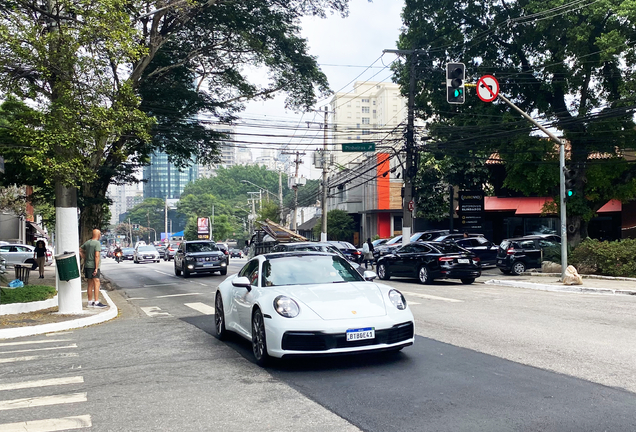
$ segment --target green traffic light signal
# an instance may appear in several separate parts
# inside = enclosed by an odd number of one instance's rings
[[[454,96],[455,98],[459,98],[463,93],[462,89],[458,89],[460,88],[454,90]]]
[[[575,191],[573,190],[567,190],[567,197],[573,197],[575,195]]]

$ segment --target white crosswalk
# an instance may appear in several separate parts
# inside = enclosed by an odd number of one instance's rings
[[[0,341],[0,364],[14,365],[16,369],[5,368],[0,378],[0,432],[50,432],[92,428],[91,416],[85,412],[85,404],[89,396],[87,392],[83,391],[84,377],[76,373],[80,367],[76,364],[78,345],[71,340],[72,336],[68,333],[54,337],[42,335],[39,339],[7,342]],[[69,375],[51,376],[47,371],[52,361],[64,366],[67,360]],[[32,370],[42,370],[45,375],[40,379],[21,379],[20,367],[27,366]],[[65,406],[64,414],[73,414],[55,418],[45,418],[50,411],[47,407],[60,407]],[[64,367],[55,370],[64,371]]]

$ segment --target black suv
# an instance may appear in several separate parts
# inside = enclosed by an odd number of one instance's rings
[[[544,250],[553,247],[559,247],[558,243],[547,239],[541,236],[525,236],[525,237],[506,239],[502,241],[498,248],[496,265],[500,269],[502,273],[519,275],[524,272],[529,268],[541,268]]]
[[[175,275],[179,276],[183,271],[183,276],[187,278],[191,273],[208,272],[212,273],[218,271],[223,275],[227,275],[228,257],[217,246],[214,241],[208,241],[203,240],[199,241],[183,241],[179,246],[174,255],[174,267]]]

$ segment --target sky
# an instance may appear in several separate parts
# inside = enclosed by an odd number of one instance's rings
[[[349,16],[343,18],[338,15],[331,15],[324,19],[311,17],[302,19],[302,36],[308,39],[309,53],[316,57],[321,68],[328,78],[330,87],[333,92],[344,91],[352,91],[354,81],[391,81],[391,72],[383,67],[397,59],[394,54],[382,54],[382,49],[395,49],[402,25],[401,16],[403,2],[399,0],[350,0]],[[312,122],[323,123],[324,115],[318,112],[302,113],[295,113],[284,108],[284,95],[272,100],[248,103],[241,116],[245,122],[254,123],[285,125],[294,129],[299,126],[303,128],[294,133],[288,129],[282,132],[268,131],[268,134],[294,135],[298,138],[274,139],[278,142],[290,141],[290,149],[303,151],[316,147],[317,141],[313,141],[315,145],[297,145],[304,136],[304,143],[312,143],[306,137],[317,136],[322,137],[319,126]],[[310,170],[311,160],[309,153],[302,158],[304,162],[300,167],[300,174],[310,178],[317,178],[319,173],[316,169]],[[330,101],[331,97],[318,102],[316,109],[322,110]],[[237,132],[255,133],[254,128],[245,129],[237,128]],[[259,156],[261,151],[257,149],[252,153]],[[373,64],[373,68],[364,69]],[[240,140],[248,140],[245,136]]]

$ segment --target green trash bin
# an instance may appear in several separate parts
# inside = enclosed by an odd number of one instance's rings
[[[58,274],[59,280],[64,281],[68,281],[80,277],[76,256],[75,252],[65,252],[64,254],[55,256],[56,266]]]

